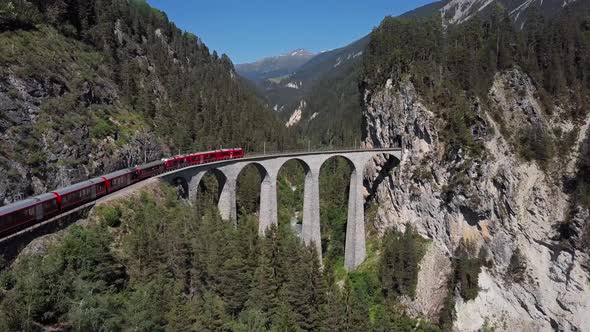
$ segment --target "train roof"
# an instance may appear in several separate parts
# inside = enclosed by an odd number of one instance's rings
[[[185,158],[188,157],[198,155],[212,153],[229,151],[242,150],[242,148],[226,148],[228,149],[224,149],[205,151],[192,153],[184,155],[178,155],[167,158],[163,158],[162,161],[167,161]]]
[[[162,160],[158,160],[149,163],[138,166],[138,167],[143,169],[144,168],[149,168],[154,166],[158,166],[162,164],[163,162]]]
[[[0,208],[0,216],[26,208],[37,204],[41,202],[53,200],[57,198],[55,194],[51,193],[46,193],[37,196],[16,202],[5,206]]]
[[[47,193],[36,196],[32,199],[36,200],[38,202],[45,201],[57,198],[55,194],[51,193]]]
[[[109,179],[109,180],[126,174],[131,173],[135,171],[135,168],[127,168],[122,170],[121,170],[110,173],[103,176],[105,178]]]
[[[34,198],[30,198],[28,199],[27,199],[12,203],[8,205],[1,207],[0,208],[0,216],[6,215],[13,212],[23,209],[35,204],[37,202]]]
[[[53,191],[61,195],[64,195],[75,191],[80,190],[98,183],[103,182],[104,182],[104,179],[100,178],[94,178],[96,179],[89,180],[82,182],[63,188]]]

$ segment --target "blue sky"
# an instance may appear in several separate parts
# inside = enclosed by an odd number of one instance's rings
[[[229,55],[234,63],[251,62],[267,56],[283,54],[297,48],[305,48],[314,52],[341,47],[367,34],[387,15],[398,15],[412,9],[434,1],[435,0],[302,0],[298,1],[268,0],[147,0],[150,5],[167,13],[168,17],[181,29],[192,32],[201,38],[210,49]]]

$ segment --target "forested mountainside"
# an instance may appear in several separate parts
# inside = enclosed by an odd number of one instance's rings
[[[327,146],[352,146],[355,140],[360,141],[360,114],[358,88],[358,71],[361,55],[369,40],[369,35],[342,48],[320,53],[288,75],[254,82],[260,87],[261,92],[270,108],[274,109],[287,127],[294,128],[300,137],[310,140],[314,146],[320,145]]]
[[[306,89],[302,89],[298,95],[293,95],[296,99],[283,106],[282,117],[287,120],[291,127],[295,128],[300,136],[308,138],[316,145],[341,146],[349,147],[358,144],[358,140],[361,136],[362,110],[360,101],[361,97],[358,86],[361,72],[363,55],[371,38],[370,34],[342,48],[321,54],[313,58],[299,69],[289,80],[305,82]],[[444,3],[436,2],[399,15],[404,18],[422,18],[436,15]]]
[[[434,242],[438,252],[423,262],[416,294],[408,304],[408,312],[429,316],[445,328],[466,331],[490,328],[513,331],[590,331],[587,315],[590,309],[590,225],[588,169],[590,74],[590,3],[577,1],[548,19],[535,10],[529,13],[524,28],[515,27],[508,11],[498,5],[486,16],[443,28],[440,19],[414,21],[388,18],[375,30],[363,60],[362,85],[365,145],[379,147],[402,143],[403,158],[390,181],[383,181],[377,190],[379,229],[403,229],[411,227]],[[435,258],[446,255],[448,260]]]
[[[288,144],[284,129],[237,75],[229,58],[211,52],[196,36],[181,31],[169,22],[165,14],[154,9],[142,0],[72,0],[34,1],[0,1],[0,204],[36,194],[92,176],[184,151],[198,151],[230,145],[243,147],[247,150],[261,150],[265,140],[268,149],[278,149]]]

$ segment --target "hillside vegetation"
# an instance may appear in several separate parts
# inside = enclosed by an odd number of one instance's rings
[[[78,0],[27,1],[15,0],[0,2],[0,108],[0,169],[4,175],[13,170],[10,177],[0,184],[8,201],[19,192],[25,197],[59,185],[116,169],[184,151],[197,151],[238,145],[249,151],[260,151],[265,141],[268,151],[293,146],[284,129],[236,74],[229,58],[210,51],[195,35],[180,31],[163,13],[150,7],[145,1],[105,0],[92,1]]]
[[[445,137],[451,157],[459,148],[477,155],[482,152],[481,142],[476,142],[470,130],[479,120],[478,109],[472,107],[474,100],[479,100],[483,109],[490,110],[504,129],[510,124],[503,123],[500,115],[494,114],[488,94],[496,73],[519,67],[533,79],[547,115],[567,109],[568,113],[561,114],[564,120],[580,121],[586,115],[590,92],[590,20],[586,2],[565,8],[561,14],[548,20],[533,10],[522,31],[517,29],[505,10],[498,6],[489,18],[484,20],[477,17],[460,25],[443,28],[440,19],[414,20],[387,18],[373,33],[363,64],[363,88],[373,89],[377,86],[385,86],[387,79],[394,83],[409,78],[424,99],[433,105],[446,125]],[[551,144],[559,144],[559,135],[543,131],[542,123],[531,123],[530,127],[522,126],[519,133],[503,132],[523,152],[526,159],[546,162],[552,157]]]
[[[84,226],[74,225],[43,253],[23,256],[9,269],[0,273],[0,330],[35,330],[45,328],[56,330],[95,331],[103,330],[170,331],[432,331],[428,324],[406,318],[397,307],[396,297],[404,294],[412,296],[419,257],[416,252],[400,258],[392,253],[401,247],[416,248],[411,235],[402,237],[391,234],[383,244],[386,255],[348,276],[335,275],[330,268],[323,273],[315,249],[302,245],[287,223],[273,228],[261,239],[258,234],[256,218],[252,215],[244,216],[237,227],[221,220],[210,198],[204,197],[195,208],[178,199],[173,188],[157,186],[146,190],[131,198],[101,206]],[[280,195],[287,195],[291,188],[284,188]]]

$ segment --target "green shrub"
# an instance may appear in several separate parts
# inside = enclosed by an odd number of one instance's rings
[[[528,161],[537,161],[543,167],[545,167],[549,161],[553,158],[555,151],[554,143],[552,137],[544,128],[529,126],[521,131],[520,136],[519,151],[521,156]]]
[[[379,278],[381,282],[382,292],[385,297],[395,297],[403,295],[407,295],[411,297],[415,296],[419,266],[421,260],[424,253],[423,246],[414,232],[410,227],[405,233],[388,232],[383,238],[382,257],[379,272]]]
[[[512,281],[518,283],[525,281],[525,275],[527,267],[526,259],[522,253],[519,248],[516,248],[511,257],[507,272],[508,278]]]
[[[478,283],[479,277],[483,263],[480,259],[480,255],[476,251],[475,244],[469,241],[462,241],[456,251],[454,261],[454,282],[459,289],[460,294],[463,299],[467,301],[475,299],[477,297],[479,289]]]
[[[0,28],[20,29],[21,28],[30,28],[35,24],[40,22],[41,16],[37,8],[29,2],[24,0],[12,0],[10,1],[3,1],[0,4]]]
[[[93,138],[100,139],[113,135],[116,133],[117,129],[111,122],[103,119],[98,119],[94,125],[91,129],[91,135]]]
[[[122,214],[121,210],[117,207],[104,207],[101,212],[105,222],[109,227],[118,227],[121,223],[121,218]]]

